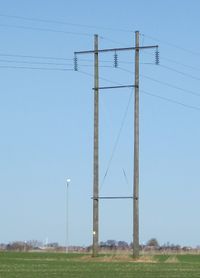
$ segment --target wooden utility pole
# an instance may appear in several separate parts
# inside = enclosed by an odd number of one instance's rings
[[[135,47],[116,48],[98,49],[98,35],[94,35],[94,50],[88,50],[84,51],[74,52],[75,56],[75,70],[78,71],[77,60],[77,55],[84,54],[93,54],[94,56],[94,122],[94,140],[93,175],[93,241],[93,256],[97,256],[98,252],[99,232],[99,199],[133,199],[133,256],[138,258],[139,254],[139,206],[138,202],[139,194],[139,51],[142,50],[154,48],[158,49],[158,45],[146,46],[139,46],[139,31],[136,31],[135,36]],[[99,137],[99,103],[98,105],[99,97],[99,90],[108,89],[125,88],[129,87],[134,87],[135,89],[134,119],[134,168],[133,195],[127,197],[121,196],[117,197],[109,196],[104,196],[106,197],[99,196],[99,145],[98,141]],[[126,85],[103,87],[99,87],[99,76],[98,53],[114,52],[115,53],[123,51],[135,51],[135,85]],[[158,53],[157,55],[157,61],[158,59]]]
[[[138,258],[139,254],[139,33],[137,30],[135,33],[135,92],[134,113],[134,171],[133,192],[133,256]]]
[[[98,55],[98,35],[95,35],[94,38],[94,147],[93,156],[94,154],[93,161],[93,256],[96,256],[98,253],[99,231],[99,201],[98,197],[99,193],[99,76]]]

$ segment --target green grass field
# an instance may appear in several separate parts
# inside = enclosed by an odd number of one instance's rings
[[[185,278],[200,278],[200,255],[170,255],[142,256],[138,262],[133,261],[129,256],[114,256],[102,255],[96,259],[92,258],[88,255],[76,254],[37,253],[25,253],[3,252],[0,255],[0,278],[12,278],[16,277],[23,278],[50,278],[54,277],[59,278],[65,277],[70,278],[70,277],[93,278],[107,278],[111,277],[116,278],[120,277],[151,278],[163,277],[164,278]]]

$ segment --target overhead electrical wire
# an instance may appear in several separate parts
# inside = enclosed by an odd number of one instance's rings
[[[16,64],[14,63],[19,64],[37,65],[41,65],[58,66],[69,66],[73,67],[74,66],[71,62],[70,64],[68,63],[62,63],[48,62],[32,61],[16,60],[12,60],[0,59],[0,66],[3,62],[5,66],[5,63],[12,64],[10,63]],[[84,67],[92,67],[92,65],[86,64],[79,64],[79,68]],[[102,68],[113,68],[113,66],[105,65],[102,65],[98,67]]]
[[[171,71],[181,74],[179,75],[184,75],[182,76],[188,77],[195,80],[200,81],[200,78],[197,77],[187,73],[183,72],[179,70],[177,70],[175,69],[162,64],[159,65],[159,66],[170,71]]]
[[[4,24],[0,23],[0,27],[8,28],[12,28],[28,30],[38,31],[45,32],[62,33],[62,34],[84,36],[89,36],[89,37],[93,36],[93,34],[87,33],[76,32],[60,30],[47,28],[34,27],[21,25],[16,25]]]
[[[161,58],[159,59],[163,60],[173,63],[179,65],[183,67],[189,68],[193,70],[200,71],[200,68],[185,64],[174,60],[166,57],[161,56]]]
[[[33,59],[64,60],[69,61],[74,59],[69,59],[61,57],[42,56],[28,55],[10,54],[4,53],[0,53],[0,56],[9,57],[29,58]],[[73,71],[73,69],[63,68],[53,68],[39,67],[17,66],[3,65],[2,67],[0,64],[0,68],[11,69],[24,69],[37,70],[58,71]],[[143,77],[156,82],[173,88],[179,90],[198,96],[199,96],[199,93],[179,87],[166,82],[160,81],[153,78],[145,75],[140,75],[143,76]],[[4,60],[0,60],[0,62],[11,62],[32,64],[61,65],[66,65],[68,64],[54,63],[32,62],[24,61]],[[176,72],[180,74],[199,81],[200,79],[200,78],[194,76],[181,71],[175,69],[164,65],[159,65],[162,67],[168,70],[170,70]],[[160,98],[164,100],[170,101],[176,104],[178,104],[189,108],[200,109],[197,107],[188,105],[178,102],[174,100],[151,94],[153,96]],[[110,83],[121,85],[123,85],[122,83],[116,82],[106,78],[100,77],[100,79]],[[80,73],[93,77],[93,74],[92,74],[82,71],[79,70]],[[134,74],[133,72],[123,68],[119,67],[121,70]],[[83,61],[91,61],[93,60],[80,59]],[[133,63],[126,61],[122,61],[122,63]],[[101,61],[104,62],[113,62],[111,61]],[[91,66],[89,65],[80,65],[83,66]],[[188,65],[183,65],[186,66]]]
[[[195,105],[190,105],[174,100],[170,98],[165,97],[153,94],[143,90],[139,90],[142,92],[147,95],[164,100],[168,102],[172,102],[171,103],[191,109],[195,110],[200,111],[200,107],[194,106]],[[116,82],[106,79],[106,81],[116,84],[117,84],[120,85],[118,84],[120,83]],[[93,76],[95,75],[91,74],[85,72],[81,72],[83,73],[90,76],[95,77]],[[128,72],[132,73],[132,72],[125,69],[122,69]],[[186,90],[184,89],[183,89],[184,91]],[[183,88],[178,88],[181,89]],[[120,67],[119,69],[121,69]],[[190,92],[189,90],[188,92]],[[104,81],[104,78],[103,79]]]
[[[186,93],[192,94],[196,96],[200,97],[200,93],[198,93],[194,91],[185,89],[169,83],[167,82],[161,81],[148,76],[143,74],[139,75],[145,78],[160,84],[170,87],[174,89],[182,91]]]
[[[141,74],[139,75],[145,78],[158,83],[169,87],[173,88],[177,90],[182,91],[186,93],[192,94],[196,96],[200,97],[200,92],[192,91],[193,90],[188,90],[184,88],[177,86],[167,82],[158,80],[156,79],[143,74]],[[121,67],[117,67],[121,70],[129,73],[133,75],[134,73],[132,71],[125,69]]]
[[[74,71],[74,69],[60,68],[50,68],[40,67],[36,67],[20,66],[1,66],[0,64],[0,69],[22,69],[35,70],[39,70],[54,71]]]
[[[40,65],[61,66],[73,66],[73,64],[60,63],[42,62],[23,61],[13,60],[6,60],[0,59],[0,63],[13,63],[22,64],[35,65],[33,64]],[[187,93],[192,94],[199,97],[200,93],[177,86],[167,82],[161,81],[146,75],[142,74],[139,75],[141,76],[152,81],[172,88]],[[35,67],[15,66],[5,65],[1,66],[0,64],[0,68],[15,69],[33,69],[50,70],[54,70],[65,71],[72,70],[74,69],[60,68],[53,68]],[[45,57],[39,56],[21,55],[1,54],[0,52],[0,56],[2,55],[6,56],[23,57],[33,58],[52,59],[64,59],[66,58]],[[114,84],[122,85],[124,84],[118,82],[112,81],[109,79],[102,77],[100,77],[101,80]],[[133,75],[135,73],[132,71],[128,70],[121,67],[119,67],[119,69],[127,72]],[[191,78],[197,79],[195,77],[182,72],[178,71],[178,73],[183,74]],[[88,75],[93,77],[93,74],[88,73],[81,70],[79,70],[80,73]],[[94,65],[90,65],[80,64],[80,67],[89,67]],[[164,66],[163,67],[165,68],[176,71],[177,70]],[[112,66],[101,66],[99,67],[104,67],[113,68]],[[200,80],[198,77],[197,80]],[[108,61],[106,62],[110,62],[112,61]],[[70,59],[65,59],[68,60]]]
[[[150,39],[154,41],[156,41],[161,43],[172,47],[183,51],[189,53],[193,55],[198,55],[199,57],[200,53],[198,52],[196,52],[186,48],[184,48],[180,46],[170,42],[163,40],[161,40],[152,36],[151,36],[144,34],[140,34],[140,36],[143,36]]]
[[[31,17],[22,16],[16,15],[0,14],[0,17],[28,21],[35,22],[48,23],[62,25],[78,27],[86,28],[110,30],[117,31],[132,33],[134,33],[134,31],[129,29],[113,28],[101,26],[92,25],[80,24],[75,23],[56,20]],[[159,42],[181,50],[185,51],[194,55],[200,55],[200,53],[188,49],[167,41],[161,40],[152,36],[141,33],[140,35],[144,40],[144,37],[151,39],[151,40]],[[36,30],[45,31],[49,31],[65,33],[69,34],[80,35],[93,36],[93,34],[87,33],[79,33],[67,31],[52,29],[46,29],[34,27],[20,26],[14,26],[17,28],[36,28]],[[100,36],[100,38],[116,43],[126,45],[121,42],[119,42],[103,36]],[[9,27],[15,27],[12,25],[2,24],[2,26]],[[182,64],[184,66],[188,66],[183,64]]]
[[[152,97],[160,99],[174,104],[185,107],[186,108],[192,109],[197,111],[200,112],[200,107],[195,106],[186,104],[172,99],[170,98],[165,97],[151,93],[144,90],[140,90],[142,93]]]
[[[25,60],[18,59],[20,60],[6,59],[0,59],[0,63],[6,63],[11,64],[9,63],[26,64],[33,64],[59,66],[74,66],[74,64],[72,63],[67,63],[61,62],[63,63],[57,62],[50,62],[46,61],[47,60],[54,60],[69,61],[73,62],[73,59],[68,59],[62,58],[37,56],[23,55],[2,54],[1,54],[0,52],[0,57],[4,57],[21,58],[25,59],[29,58],[34,60],[29,61]],[[79,63],[79,66],[82,67],[93,67],[93,65],[91,64],[83,64]],[[113,68],[113,66],[109,65],[99,65],[100,68]],[[78,60],[84,62],[89,61],[93,61],[91,60],[84,59],[80,59]],[[34,59],[38,59],[39,61],[38,61]],[[46,60],[45,61],[41,61],[41,60]],[[88,74],[89,76],[89,73]]]
[[[160,55],[160,62],[161,60],[160,64],[162,64],[162,60],[178,65],[183,67],[191,69],[195,71],[200,71],[200,68],[195,66],[190,65],[180,62],[176,60],[174,60],[170,58],[166,57],[162,55]],[[152,57],[152,53],[149,53],[146,51],[141,54],[146,55],[151,55]],[[154,63],[139,63],[142,64],[156,64]],[[122,63],[126,63],[128,64],[128,60],[127,62],[123,61],[122,62]],[[133,63],[134,62],[129,62],[129,63]]]
[[[21,60],[23,61],[18,60],[14,60],[0,59],[0,63],[13,63],[22,64],[26,64],[33,65],[31,64],[44,65],[48,65],[52,66],[50,65],[57,66],[73,66],[72,62],[71,64],[67,63],[61,63],[49,62],[45,62],[31,61],[27,61]]]
[[[53,60],[57,60],[70,61],[74,61],[74,59],[72,58],[57,57],[49,56],[45,56],[29,55],[14,54],[6,53],[1,53],[0,51],[0,57],[8,57],[25,58],[38,59]],[[94,62],[93,61],[92,59],[86,59],[82,58],[80,59],[79,57],[78,61],[90,62]],[[101,60],[101,63],[113,63],[113,60]],[[122,63],[129,64],[133,64],[133,62],[127,61],[119,61]],[[91,66],[94,66],[92,63]]]
[[[4,53],[0,53],[0,57],[10,57],[21,58],[25,58],[47,60],[54,60],[69,61],[73,61],[73,58],[55,57],[49,56],[45,56],[27,55],[14,54]],[[185,64],[183,64],[173,60],[165,58],[162,57],[161,59],[167,60],[182,66],[190,68],[195,70],[200,71],[200,68],[193,67]],[[120,63],[123,64],[132,64],[135,62],[133,61],[126,61],[120,60]],[[109,63],[113,64],[113,60],[101,60],[101,63]],[[79,61],[89,62],[93,62],[93,60],[91,59],[79,59]],[[140,64],[145,65],[154,65],[154,63],[145,63],[141,62]],[[83,65],[79,64],[82,66],[93,67],[93,64],[89,65]],[[100,65],[99,67],[105,67],[101,65]],[[114,66],[108,66],[112,68]],[[65,65],[67,64],[62,64]],[[62,65],[61,63],[60,65]],[[184,74],[186,74],[185,72]]]
[[[195,71],[200,71],[200,68],[186,64],[180,62],[163,56],[160,56],[160,60],[162,61],[163,60],[170,62],[174,64],[180,65],[180,66],[191,69]],[[134,64],[134,61],[126,61],[120,60],[120,63],[123,64]],[[151,62],[145,63],[147,62],[140,62],[140,64],[155,65],[155,62]],[[146,55],[151,55],[152,57],[152,53],[144,52],[142,52]],[[108,60],[106,61],[102,60],[101,62],[113,62]],[[159,63],[162,64],[162,63],[163,62]]]
[[[51,20],[23,17],[24,16],[6,15],[0,14],[0,17],[4,17],[29,21],[48,23],[80,27],[89,28],[95,28],[109,30],[127,32],[133,33],[133,31],[129,30],[118,29],[98,26],[87,25],[70,23],[61,21]],[[69,31],[46,28],[18,25],[0,24],[0,27],[14,28],[39,31],[46,32],[50,32],[67,34],[74,35],[92,36],[94,35],[89,33],[73,32]],[[105,181],[107,175],[118,144],[123,127],[125,121],[132,96],[131,92],[128,102],[120,127],[108,164],[107,169],[102,182],[100,189],[101,189]],[[189,105],[183,103],[178,101],[141,90],[142,93],[165,101],[198,111],[200,111],[200,107]],[[0,53],[0,56],[26,58],[56,60],[71,61],[74,59],[69,59],[58,57],[33,56],[31,55],[20,55],[8,54]],[[54,68],[19,66],[0,66],[0,68],[24,69],[41,70],[45,70],[52,71],[50,70],[63,71],[73,71],[73,69],[61,68]],[[144,75],[140,75],[143,77],[166,86],[192,94],[200,97],[200,94],[193,91],[182,88],[171,84],[166,82],[160,81],[150,77]],[[16,63],[35,64],[58,66],[65,65],[71,65],[71,64],[43,62],[16,61],[11,60],[0,60],[0,62]],[[163,43],[194,55],[200,55],[200,53],[192,51],[188,49],[180,47],[174,44],[141,34],[141,35],[156,41]],[[200,78],[194,76],[189,74],[161,64],[160,66],[166,69],[180,74],[185,76],[199,81]],[[200,70],[200,69],[177,62],[167,58],[163,57],[163,59],[176,64],[196,70]],[[110,80],[106,78],[100,77],[99,79],[103,80],[107,82],[115,84],[122,85],[121,83],[115,82]],[[100,38],[110,41],[116,44],[116,41],[100,36]],[[94,76],[93,75],[83,71],[77,71],[90,76]],[[120,61],[123,63],[132,64],[133,62]],[[125,69],[119,68],[127,72],[134,73]],[[89,65],[79,65],[82,66],[91,66]],[[153,64],[151,63],[142,63],[145,64]],[[109,61],[101,61],[104,62],[111,62]]]
[[[12,15],[0,14],[0,17],[9,18],[11,18],[21,20],[36,22],[47,23],[63,25],[78,27],[87,28],[98,29],[107,30],[116,31],[132,33],[134,31],[125,29],[117,28],[107,27],[94,25],[90,25],[74,23],[67,22],[63,21],[48,19],[35,18],[22,16],[16,15]]]
[[[73,61],[73,60],[71,57],[70,59],[61,57],[44,56],[28,55],[14,54],[4,53],[0,53],[0,56],[7,57],[12,57],[25,58],[38,59],[53,60],[58,60]]]
[[[93,36],[93,34],[88,33],[74,32],[61,30],[42,28],[35,27],[12,25],[4,24],[0,24],[0,27],[9,27],[27,29],[31,29],[40,31],[55,32],[68,34],[79,35]],[[200,71],[200,68],[188,65],[185,64],[162,56],[161,59],[177,64],[182,66],[187,67],[194,70]],[[29,18],[17,16],[1,15],[0,16],[5,17],[21,19],[33,21],[42,21],[46,22],[46,20],[44,20],[33,18]],[[122,43],[103,36],[100,36],[102,39],[110,41],[114,43],[122,44]],[[69,60],[65,58],[43,57],[39,57],[37,58],[48,59],[52,59]],[[127,64],[131,64],[134,62],[124,61],[120,61],[122,63]],[[149,55],[153,55],[146,52],[145,53],[145,54]],[[141,63],[144,64],[153,64],[151,63]],[[141,34],[142,37],[147,36],[142,34]],[[100,61],[103,62],[111,62],[109,61]],[[47,22],[51,22],[51,20],[47,20]],[[7,54],[9,55],[8,56],[13,56],[11,55]],[[154,38],[154,40],[158,40],[156,39]],[[0,54],[0,56],[2,55],[4,54]],[[29,56],[30,58],[32,57],[30,56]],[[7,56],[6,54],[4,55]]]
[[[131,46],[124,43],[111,39],[101,35],[100,38],[107,41],[111,42],[115,44],[121,45],[125,47],[127,47]]]
[[[113,84],[118,85],[122,85],[124,84],[114,81],[113,81],[109,79],[105,78],[101,76],[100,75],[99,79],[110,83]],[[90,73],[80,70],[76,71],[80,73],[94,78],[94,74]]]
[[[190,105],[177,101],[173,99],[162,96],[156,95],[143,90],[139,90],[143,93],[150,96],[167,101],[168,102],[172,102],[170,103],[176,104],[180,106],[198,111],[200,111],[200,107],[194,106],[195,105]],[[192,91],[184,89],[185,88],[178,87],[169,83],[160,81],[153,78],[147,76],[141,75],[142,76],[151,80],[157,82],[166,86],[168,86],[178,90],[184,91],[184,92],[192,94],[196,96],[200,97],[200,93],[199,93]],[[123,70],[132,74],[134,73],[130,71],[119,67],[119,69]]]

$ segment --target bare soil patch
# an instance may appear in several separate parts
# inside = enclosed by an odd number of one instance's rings
[[[179,261],[177,257],[178,256],[171,256],[164,262],[167,263],[178,263]]]
[[[78,259],[78,260],[92,262],[124,262],[141,263],[157,263],[157,260],[152,256],[140,256],[140,257],[136,259],[131,257],[132,256],[124,255],[103,256],[95,257],[91,257],[89,254],[88,256],[84,256]]]

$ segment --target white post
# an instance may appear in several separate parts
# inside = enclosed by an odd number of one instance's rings
[[[69,247],[69,184],[71,180],[67,178],[66,181],[66,253],[68,253],[69,249],[68,251]]]

